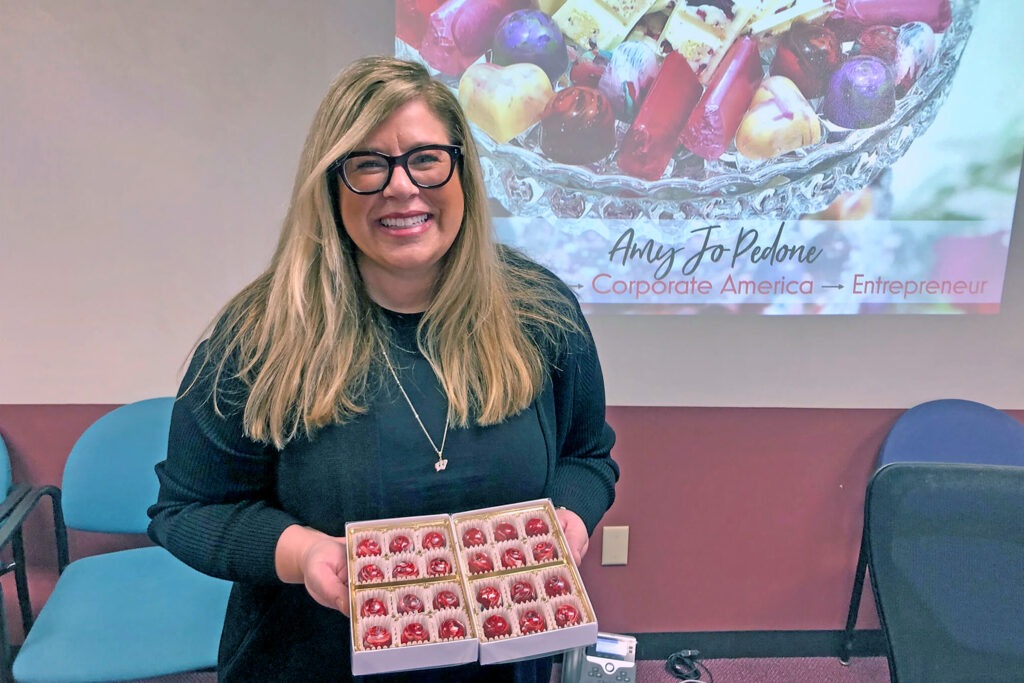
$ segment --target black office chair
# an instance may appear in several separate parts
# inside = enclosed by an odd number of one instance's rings
[[[978,402],[960,399],[939,399],[920,404],[908,410],[897,419],[880,448],[877,468],[896,462],[940,462],[1009,465],[1024,465],[1024,424],[1002,411]],[[867,554],[863,534],[844,633],[840,645],[839,658],[844,664],[848,663],[852,652],[855,626],[860,606],[867,566]]]
[[[1024,467],[935,463],[893,463],[878,470],[870,482],[866,504],[868,553],[874,594],[887,644],[892,683],[960,683],[968,680],[989,683],[1020,683],[1024,675]]]

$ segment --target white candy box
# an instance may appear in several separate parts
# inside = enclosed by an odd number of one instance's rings
[[[545,499],[445,515],[434,515],[353,522],[346,524],[351,614],[352,674],[359,675],[451,666],[477,661],[484,665],[543,656],[597,642],[598,622],[550,501]]]

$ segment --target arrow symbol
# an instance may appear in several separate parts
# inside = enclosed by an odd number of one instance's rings
[[[835,285],[822,285],[821,288],[824,289],[830,289],[828,288],[841,290],[845,287],[841,284],[837,284]]]

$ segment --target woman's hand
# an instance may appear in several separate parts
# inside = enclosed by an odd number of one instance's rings
[[[558,508],[555,513],[565,536],[569,549],[576,564],[579,565],[589,546],[589,538],[585,524],[577,514],[565,508]]]
[[[350,612],[346,549],[345,539],[328,535],[309,528],[295,525],[285,529],[278,542],[275,557],[278,575],[285,583],[303,583],[312,598],[323,606],[338,610],[349,617]]]

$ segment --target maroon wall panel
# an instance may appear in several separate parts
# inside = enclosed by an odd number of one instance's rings
[[[601,532],[596,533],[581,569],[603,630],[622,632],[833,630],[843,628],[860,538],[864,493],[880,443],[901,410],[610,407],[607,415],[619,438],[614,453],[623,470],[616,501],[602,524],[630,526],[629,564],[622,566],[600,566]],[[66,455],[77,436],[95,419],[114,407],[106,405],[0,405],[0,429],[10,450],[17,481],[58,484]],[[39,606],[48,594],[54,579],[52,525],[46,512],[37,510],[25,533],[35,602]],[[125,537],[107,539],[95,534],[72,534],[72,557],[148,542],[145,538]],[[861,612],[860,628],[878,628],[868,590]],[[11,598],[6,603],[14,640],[20,634]],[[4,577],[4,590],[13,597],[13,588]],[[1009,411],[1023,421],[1024,411]]]

